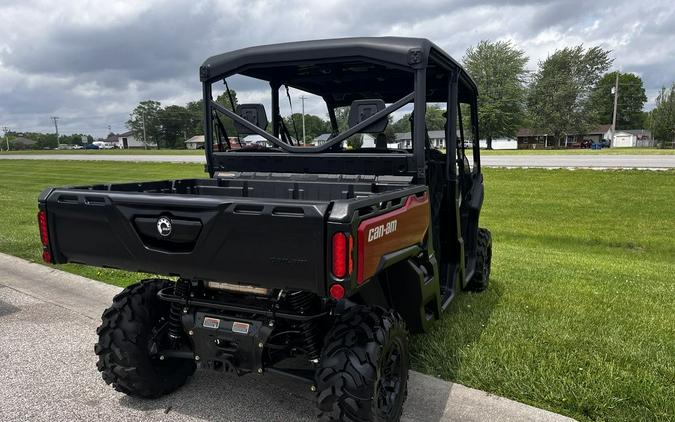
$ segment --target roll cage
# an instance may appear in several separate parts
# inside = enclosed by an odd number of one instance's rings
[[[205,149],[207,170],[211,176],[222,170],[273,171],[280,167],[285,172],[316,172],[335,173],[339,167],[341,173],[411,176],[416,183],[426,183],[429,152],[428,131],[413,128],[426,128],[425,119],[427,102],[447,103],[447,122],[445,126],[447,179],[454,179],[458,174],[457,156],[462,161],[464,131],[460,115],[460,103],[469,104],[474,153],[474,170],[480,171],[476,103],[477,91],[474,82],[459,64],[428,39],[385,37],[380,38],[351,38],[288,43],[247,48],[211,57],[200,67],[200,78],[203,84]],[[293,145],[280,133],[279,90],[284,85],[324,98],[332,128],[332,136],[325,144],[312,147]],[[236,74],[252,77],[267,82],[271,91],[271,133],[213,100],[212,85]],[[387,151],[345,154],[336,148],[344,141],[412,102],[413,108],[411,127],[412,149],[404,151],[396,159]],[[214,129],[220,125],[219,113],[250,133],[261,136],[275,147],[271,150],[257,151],[213,151]],[[338,131],[335,109],[363,99],[380,99],[388,103],[386,107],[341,132]],[[361,165],[337,165],[333,168],[315,164],[317,157],[330,158],[337,162],[355,161],[380,157],[383,161],[374,165],[371,173]],[[280,153],[297,165],[297,171],[293,171],[294,164],[276,167],[265,164],[278,161]],[[261,158],[255,162],[250,161],[250,154]]]

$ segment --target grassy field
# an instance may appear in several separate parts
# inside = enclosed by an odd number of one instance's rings
[[[675,155],[675,149],[639,148],[612,148],[600,150],[580,149],[538,150],[481,150],[481,155]],[[32,151],[28,150],[24,151],[0,151],[0,155],[7,154],[13,155],[32,154],[69,154],[78,155],[87,154],[110,155],[203,155],[205,150],[165,149],[158,150],[130,149],[111,149],[109,150],[40,150]]]
[[[545,150],[481,150],[481,155],[675,155],[675,149],[641,148],[607,148],[602,150],[580,149],[567,149]]]
[[[204,150],[166,149],[109,149],[101,149],[99,150],[30,150],[4,151],[0,152],[0,155],[22,155],[26,154],[33,155],[45,155],[57,154],[80,155],[204,155]]]
[[[429,334],[413,338],[413,363],[417,370],[587,421],[675,421],[675,202],[675,172],[558,170],[485,170],[486,198],[482,224],[492,230],[494,242],[493,273],[489,290],[479,294],[460,294],[440,323]],[[0,213],[5,224],[0,225],[0,251],[38,261],[40,249],[35,216],[37,195],[44,186],[113,181],[191,177],[203,174],[199,165],[65,162],[12,161],[0,163]],[[63,269],[122,286],[139,278],[138,274],[68,265]]]

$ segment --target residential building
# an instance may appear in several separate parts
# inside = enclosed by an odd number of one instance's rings
[[[517,139],[504,137],[505,138],[498,138],[492,140],[492,149],[497,150],[514,150],[518,149],[518,143]],[[482,139],[479,141],[481,149],[487,149],[487,140]]]
[[[555,148],[557,145],[557,141],[553,135],[539,129],[526,128],[522,128],[517,131],[517,136],[518,149],[542,149]],[[611,125],[600,125],[591,129],[583,133],[566,134],[560,145],[561,148],[575,147],[584,141],[590,141],[595,144],[603,139],[612,139],[612,130]]]
[[[24,150],[33,149],[37,146],[37,142],[25,137],[20,136],[15,138],[8,141],[10,146],[10,150]]]
[[[186,149],[194,150],[199,149],[204,149],[204,135],[196,135],[185,141],[185,145]]]
[[[114,144],[118,148],[124,149],[133,148],[156,148],[157,144],[153,142],[144,143],[142,139],[136,139],[132,131],[128,131],[118,135],[108,136],[112,139],[106,139],[106,141]]]
[[[445,149],[445,130],[432,130],[427,132],[428,134],[431,148],[441,149]],[[412,149],[412,139],[411,132],[405,132],[403,133],[395,133],[395,140],[398,144],[401,149]]]
[[[623,147],[653,147],[657,145],[652,138],[650,130],[640,129],[635,129],[633,130],[618,130],[614,135],[612,142],[612,147],[622,148]]]

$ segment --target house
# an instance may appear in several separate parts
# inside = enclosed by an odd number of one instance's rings
[[[324,133],[314,138],[311,142],[312,145],[317,146],[323,145],[325,143],[330,139],[332,135],[329,133]]]
[[[252,134],[240,139],[243,145],[257,145],[267,147],[271,147],[274,145],[262,136],[257,134]]]
[[[196,135],[185,141],[185,145],[186,149],[193,150],[200,149],[204,149],[204,135]]]
[[[427,132],[428,134],[431,148],[441,149],[445,148],[445,130],[432,130]],[[395,141],[399,144],[399,148],[404,149],[412,149],[412,139],[411,132],[405,132],[403,133],[395,133]]]
[[[185,145],[186,149],[190,150],[205,149],[205,144],[204,135],[196,135],[185,141]],[[237,141],[237,137],[228,137],[232,149],[240,149],[239,144]],[[213,151],[217,150],[218,145],[217,140],[214,140],[214,146]],[[243,139],[242,142],[243,145]]]
[[[446,149],[445,138],[445,130],[429,130],[428,133],[429,140],[431,148],[438,149]],[[412,149],[412,143],[411,132],[405,132],[403,133],[395,133],[395,140],[398,144],[401,149]],[[469,142],[469,137],[465,134],[465,143]],[[460,138],[461,134],[458,128],[457,133],[458,140]]]
[[[518,130],[516,137],[517,139],[518,149],[542,149],[555,148],[558,142],[553,135],[539,129],[527,128],[522,128]],[[574,133],[565,135],[560,147],[564,148],[573,147],[582,141],[588,140],[594,143],[601,141],[603,139],[612,139],[612,129],[611,125],[600,125],[590,129],[584,133]]]
[[[13,139],[9,140],[10,149],[15,150],[26,150],[33,149],[37,146],[37,142],[32,140],[28,138],[22,137],[20,136]]]
[[[492,140],[492,149],[497,150],[514,150],[518,149],[518,144],[517,139],[504,137],[505,138],[498,138]],[[480,143],[480,149],[487,149],[487,140],[481,138]]]
[[[615,133],[612,142],[612,147],[622,148],[623,147],[654,147],[656,144],[652,138],[650,130],[640,129],[635,129],[633,130],[620,130]]]
[[[141,139],[136,139],[132,131],[128,131],[118,135],[114,135],[110,141],[107,138],[106,142],[111,142],[118,148],[124,149],[133,148],[156,148],[157,144],[153,142],[147,142],[147,146]],[[111,136],[108,137],[111,138]]]

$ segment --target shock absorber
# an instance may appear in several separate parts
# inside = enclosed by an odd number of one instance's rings
[[[170,339],[176,343],[182,336],[182,327],[181,320],[183,304],[177,303],[171,303],[169,316],[168,327],[167,331]],[[189,290],[189,281],[180,278],[175,284],[174,289],[174,295],[185,298],[186,302],[187,302]]]
[[[310,360],[318,359],[320,355],[320,340],[319,323],[315,320],[309,320],[300,322],[299,327],[302,336],[303,348]],[[317,303],[317,296],[310,292],[298,291],[293,291],[286,296],[289,304],[293,310],[300,314],[316,309]]]

